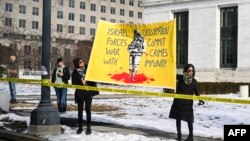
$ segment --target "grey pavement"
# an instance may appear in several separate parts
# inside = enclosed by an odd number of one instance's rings
[[[151,129],[146,129],[134,127],[129,127],[122,125],[113,124],[100,122],[92,122],[92,128],[94,131],[105,132],[114,132],[126,135],[130,134],[134,134],[141,135],[149,137],[156,137],[158,138],[167,140],[172,139],[176,139],[177,135],[174,133],[169,133],[162,131]],[[73,127],[77,127],[77,119],[65,118],[61,118],[61,124]],[[221,139],[216,139],[201,137],[195,136],[194,139],[194,141],[221,141]],[[187,138],[187,135],[183,135],[183,140]]]
[[[9,131],[3,130],[0,129],[0,141],[45,141],[47,140],[39,137],[38,137],[30,135],[18,133],[13,132]]]
[[[95,98],[93,99],[112,99],[127,98],[134,98],[143,97],[145,98],[149,97],[153,97],[151,96],[142,96],[138,95],[122,94],[101,94],[93,97]],[[41,96],[39,95],[18,95],[17,98],[18,101],[36,100],[40,100]],[[74,100],[74,94],[68,94],[67,96],[67,100]],[[54,101],[56,100],[56,95],[54,94],[51,95],[51,100]]]
[[[147,129],[132,127],[128,127],[123,125],[113,124],[101,122],[92,122],[92,130],[100,132],[115,132],[121,134],[127,135],[128,134],[136,134],[145,136],[150,137],[158,137],[158,138],[167,140],[172,139],[176,139],[177,135],[174,133],[170,133],[162,131],[160,131],[156,129]],[[66,125],[68,126],[77,128],[77,119],[71,118],[67,118],[61,117],[60,121],[61,125]],[[122,98],[141,97],[146,97],[144,96],[126,95],[122,95],[118,94],[120,95],[99,95],[95,97],[96,99],[113,98],[117,99],[118,98]],[[215,139],[203,137],[195,136],[193,141],[221,141],[221,139]],[[39,100],[40,98],[41,97],[36,95],[32,96],[28,95],[30,96],[18,96],[19,100],[24,100],[28,97],[33,100]],[[16,110],[12,110],[10,111],[18,115],[25,116],[30,116],[30,114],[31,113],[22,111]],[[74,98],[74,95],[69,95],[68,100],[69,98],[69,100]],[[187,136],[188,135],[183,135],[183,141]],[[55,100],[55,96],[52,96],[51,100]],[[41,138],[37,138],[37,141],[43,140]],[[23,136],[23,134],[18,134],[21,136]],[[17,137],[18,133],[14,133],[16,134]],[[0,137],[0,141],[1,141],[1,135]],[[26,135],[24,136],[28,136],[30,135]],[[9,133],[4,133],[7,134]]]

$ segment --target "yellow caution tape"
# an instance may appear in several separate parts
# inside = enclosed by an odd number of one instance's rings
[[[50,83],[52,82],[48,79],[36,80],[26,79],[22,79],[4,78],[0,78],[0,81],[4,81],[7,82],[11,81],[13,82],[22,83],[37,84],[41,83],[41,85],[45,86],[49,86],[61,88],[71,88],[85,90],[99,91],[116,92],[127,94],[139,95],[148,96],[166,97],[171,98],[187,99],[192,100],[201,100],[217,102],[235,103],[238,104],[250,104],[250,100],[244,99],[243,99],[224,98],[205,96],[186,95],[184,94],[175,94],[171,93],[155,92],[142,91],[134,90],[129,90],[119,89],[100,87],[85,86],[66,84],[60,84]]]
[[[25,83],[29,83],[33,84],[34,83],[38,84],[41,83],[41,80],[29,79],[24,79],[10,78],[0,78],[0,81],[9,82]]]

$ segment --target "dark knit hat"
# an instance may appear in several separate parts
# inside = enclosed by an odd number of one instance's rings
[[[80,58],[75,58],[73,61],[74,66],[76,67],[74,68],[79,68],[79,64],[80,60],[83,60]]]
[[[57,65],[59,62],[63,62],[63,59],[62,58],[58,58],[57,61]]]

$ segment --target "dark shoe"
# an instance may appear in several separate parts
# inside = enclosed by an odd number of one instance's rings
[[[83,130],[82,128],[79,128],[76,133],[79,134],[81,134]]]
[[[181,141],[182,136],[181,133],[178,133],[177,135],[177,139],[175,140],[180,141]]]
[[[65,113],[67,109],[68,108],[64,107],[62,108],[62,112],[64,112]]]
[[[11,101],[10,99],[10,103],[14,104],[15,102],[16,104],[16,99],[12,99]]]
[[[87,128],[86,132],[84,133],[87,135],[91,134],[92,133],[90,128]]]
[[[193,141],[193,135],[189,135],[185,141]]]

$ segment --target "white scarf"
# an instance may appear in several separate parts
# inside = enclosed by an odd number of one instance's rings
[[[186,71],[185,73],[184,71],[183,78],[183,79],[186,85],[190,85],[192,83],[193,77],[194,76],[188,76]]]

